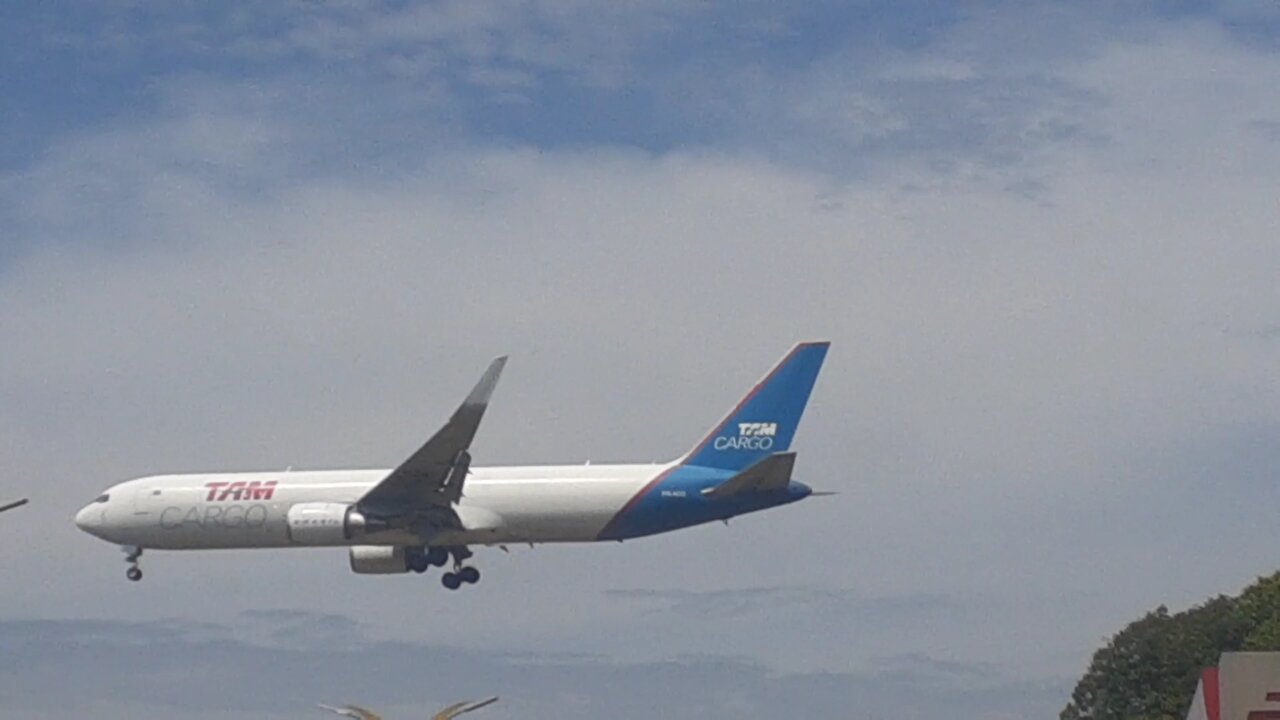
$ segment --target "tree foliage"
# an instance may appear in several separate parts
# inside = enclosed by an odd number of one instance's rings
[[[1280,573],[1260,579],[1236,597],[1219,596],[1186,611],[1171,615],[1163,605],[1126,627],[1094,654],[1089,668],[1072,693],[1072,699],[1060,715],[1060,720],[1179,720],[1186,716],[1201,669],[1215,665],[1221,652],[1247,650],[1280,651]]]

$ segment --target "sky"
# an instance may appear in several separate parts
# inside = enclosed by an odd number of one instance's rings
[[[32,504],[0,517],[0,710],[16,720],[161,716],[216,720],[322,718],[314,703],[362,703],[394,717],[420,717],[450,701],[499,694],[491,719],[811,717],[992,720],[1055,717],[1099,644],[1155,605],[1184,608],[1277,569],[1280,445],[1280,6],[1273,2],[757,2],[655,1],[158,3],[9,3],[0,13],[0,498],[32,497]],[[686,450],[795,341],[824,338],[833,344],[796,441],[798,480],[839,495],[627,544],[479,550],[482,585],[448,594],[433,577],[354,577],[340,549],[146,554],[144,583],[125,582],[121,552],[74,529],[71,515],[106,486],[144,474],[397,465],[440,425],[493,356],[512,356],[472,451],[476,465],[666,460]]]

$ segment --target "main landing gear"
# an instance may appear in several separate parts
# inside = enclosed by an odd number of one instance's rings
[[[407,557],[409,569],[418,574],[424,573],[431,567],[442,567],[448,562],[449,554],[445,548],[438,547],[429,549],[411,548]]]
[[[465,547],[449,548],[449,554],[453,557],[454,570],[443,575],[441,579],[442,584],[449,590],[458,590],[462,584],[475,584],[480,580],[479,570],[472,566],[464,566],[463,562],[474,554]]]
[[[127,579],[134,582],[141,581],[143,574],[139,566],[138,561],[143,553],[143,548],[135,546],[125,546],[123,549],[126,554],[126,562],[129,566],[126,572]]]
[[[456,590],[464,584],[473,584],[479,582],[480,576],[478,569],[462,564],[474,554],[466,546],[454,546],[452,547],[408,548],[406,560],[408,569],[419,574],[424,573],[432,567],[443,567],[452,560],[452,571],[445,572],[441,578],[442,585],[451,590]]]
[[[450,590],[455,590],[461,587],[462,584],[473,584],[478,582],[480,578],[480,574],[477,568],[470,566],[464,566],[457,569],[456,572],[448,572],[443,575],[441,579],[443,586]]]

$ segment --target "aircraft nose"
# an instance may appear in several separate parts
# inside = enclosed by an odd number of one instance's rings
[[[93,503],[82,508],[76,515],[74,521],[78,528],[87,533],[97,536],[105,523],[105,509],[101,504]]]

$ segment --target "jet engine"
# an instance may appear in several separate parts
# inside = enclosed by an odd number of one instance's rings
[[[409,570],[405,546],[351,546],[349,553],[350,565],[353,572],[360,574],[386,574],[405,573]]]
[[[319,546],[346,545],[352,540],[364,536],[368,529],[365,517],[351,505],[340,503],[313,502],[295,504],[288,511],[286,520],[289,537],[295,544]]]

